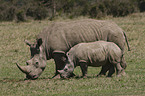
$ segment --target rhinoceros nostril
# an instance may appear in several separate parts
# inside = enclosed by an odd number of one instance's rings
[[[29,65],[29,63],[30,62],[26,61],[26,65]]]
[[[37,75],[33,75],[33,79],[35,76]]]
[[[39,77],[37,75],[33,75],[33,79],[37,79]]]

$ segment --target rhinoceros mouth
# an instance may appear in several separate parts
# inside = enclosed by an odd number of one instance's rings
[[[32,75],[33,79],[37,79],[38,77],[38,75],[33,75],[33,77]]]
[[[29,79],[34,80],[38,78],[38,75],[32,75],[34,76],[26,75],[26,80]]]

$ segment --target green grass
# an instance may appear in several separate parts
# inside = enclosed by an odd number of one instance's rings
[[[47,66],[45,70],[42,74],[39,79],[35,80],[24,80],[25,75],[16,67],[15,63],[17,62],[21,64],[21,65],[25,65],[25,63],[30,57],[29,47],[24,43],[24,40],[27,39],[32,42],[34,42],[36,36],[44,27],[49,26],[50,22],[46,20],[42,21],[34,21],[22,23],[8,22],[0,22],[0,78],[0,96],[38,96],[42,95],[47,96],[66,96],[70,95],[75,96],[111,96],[116,95],[114,96],[123,95],[140,95],[145,96],[145,13],[139,13],[137,14],[133,14],[129,16],[125,17],[113,18],[110,17],[105,19],[114,21],[122,28],[125,30],[128,38],[131,49],[131,51],[127,51],[127,46],[125,52],[125,57],[128,65],[126,70],[127,76],[117,78],[117,77],[110,78],[102,77],[98,78],[94,76],[100,72],[100,68],[89,67],[88,74],[88,78],[84,79],[78,78],[73,78],[68,80],[56,79],[49,79],[54,75],[55,69],[55,65],[53,60],[47,61]],[[75,74],[79,76],[82,74],[79,67],[75,68]]]

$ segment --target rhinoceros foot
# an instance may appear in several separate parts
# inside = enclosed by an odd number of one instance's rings
[[[54,79],[60,79],[60,77],[61,79],[60,74],[57,74],[56,76],[56,74],[51,78]]]

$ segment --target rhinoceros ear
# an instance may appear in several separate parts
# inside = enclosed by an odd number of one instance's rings
[[[37,40],[37,44],[39,48],[42,44],[43,43],[42,38],[41,38]]]
[[[29,46],[31,46],[31,43],[27,40],[23,41]]]

